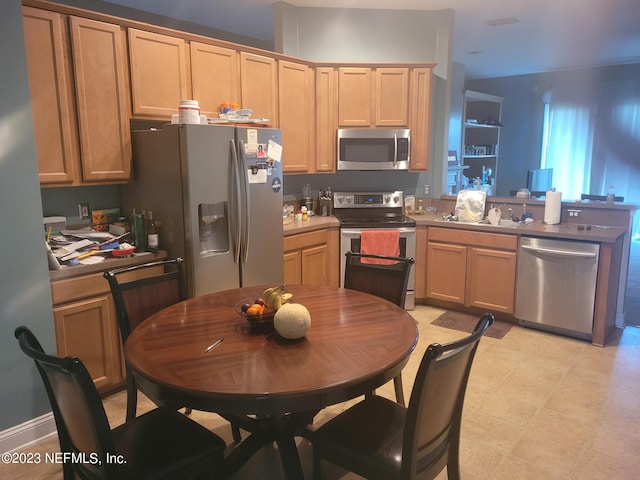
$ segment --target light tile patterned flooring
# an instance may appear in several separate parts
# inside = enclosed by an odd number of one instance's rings
[[[609,347],[601,348],[582,341],[514,326],[503,339],[483,338],[472,371],[465,404],[461,446],[461,469],[464,480],[542,480],[602,480],[636,479],[640,469],[640,328],[627,327]],[[421,356],[430,342],[444,342],[461,337],[463,333],[434,326],[429,323],[443,311],[419,305],[412,313],[420,326],[419,344],[403,374],[407,399]],[[276,447],[266,447],[234,476],[234,480],[256,479],[275,480],[283,478]],[[62,479],[60,465],[16,466],[0,465],[0,479]],[[214,414],[193,412],[192,417],[231,442],[229,425]],[[124,421],[125,395],[121,392],[104,400],[112,427]],[[361,478],[323,462],[324,477],[329,480]],[[299,439],[299,449],[307,478],[311,478],[311,447],[305,440]],[[58,438],[53,436],[27,449],[34,452],[56,451]],[[320,424],[350,404],[342,404],[325,409],[316,417],[315,424]],[[393,398],[393,389],[391,383],[381,388],[378,393]],[[142,399],[143,409],[152,407],[147,400]],[[438,475],[438,480],[446,479],[446,471]]]

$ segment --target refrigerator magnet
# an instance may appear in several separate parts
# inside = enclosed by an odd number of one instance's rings
[[[267,181],[267,170],[264,168],[253,169],[249,168],[247,172],[249,184],[265,184]]]
[[[282,145],[281,145],[270,139],[267,146],[267,156],[271,159],[275,161],[280,162],[282,153]]]

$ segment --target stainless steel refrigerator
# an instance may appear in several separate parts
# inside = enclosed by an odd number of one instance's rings
[[[152,211],[159,229],[160,249],[167,250],[170,257],[185,258],[189,294],[195,296],[236,287],[264,284],[275,285],[283,282],[283,263],[281,131],[273,129],[210,125],[168,125],[160,129],[132,130],[133,181],[121,187],[121,207],[128,216],[134,209]]]

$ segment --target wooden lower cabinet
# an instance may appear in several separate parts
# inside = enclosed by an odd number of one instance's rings
[[[427,246],[427,277],[426,281],[427,297],[440,300],[464,304],[465,300],[465,295],[467,252],[467,247],[459,245],[430,242]]]
[[[57,356],[77,356],[86,366],[99,392],[105,394],[122,387],[125,380],[124,355],[117,322],[115,307],[107,281],[101,272],[51,282],[51,287],[57,351]],[[162,267],[155,269],[149,269],[143,273],[135,272],[122,277],[125,281],[161,273]]]
[[[58,356],[78,356],[88,369],[97,388],[101,392],[110,390],[122,383],[123,379],[119,333],[117,328],[113,303],[110,295],[104,295],[54,307],[54,316],[57,351]]]
[[[517,236],[441,229],[431,227],[428,232],[426,282],[426,298],[497,312],[512,314],[514,309],[517,256]]]
[[[473,247],[469,247],[467,261],[467,287],[466,298],[468,306],[506,313],[514,313],[517,256],[516,252]]]
[[[337,260],[339,239],[337,229],[323,229],[284,237],[284,284],[300,284],[322,286],[339,286],[339,266]]]

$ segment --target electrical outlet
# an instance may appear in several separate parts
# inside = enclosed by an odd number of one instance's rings
[[[581,211],[582,210],[574,209],[568,209],[569,216],[572,217],[578,217]]]
[[[423,188],[423,194],[426,196],[430,195],[430,185],[424,185]]]
[[[78,203],[79,213],[80,219],[89,219],[90,217],[90,212],[89,203],[80,203],[79,205]]]

